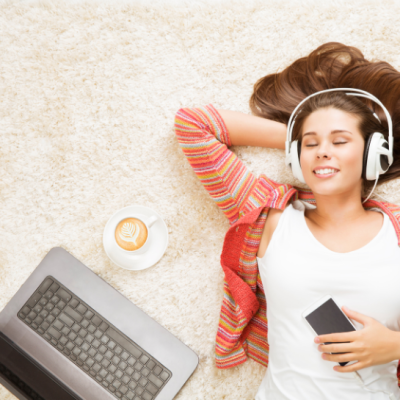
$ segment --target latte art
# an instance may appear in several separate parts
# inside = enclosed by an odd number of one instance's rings
[[[138,249],[144,245],[147,239],[148,234],[146,226],[142,221],[136,218],[126,218],[119,223],[116,228],[115,233],[115,238],[118,245],[125,250],[130,251],[134,251]]]

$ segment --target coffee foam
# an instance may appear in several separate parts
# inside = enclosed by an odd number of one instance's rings
[[[115,230],[115,239],[118,245],[123,249],[129,251],[134,251],[142,247],[145,243],[147,239],[148,235],[147,229],[145,224],[140,220],[136,218],[127,218],[119,222]]]

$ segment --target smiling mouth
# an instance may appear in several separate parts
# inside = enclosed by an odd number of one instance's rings
[[[323,174],[317,174],[314,170],[313,172],[316,177],[321,178],[327,178],[331,177],[335,175],[340,171],[338,170],[333,173]]]

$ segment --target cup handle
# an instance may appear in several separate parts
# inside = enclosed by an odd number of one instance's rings
[[[152,215],[154,216],[150,217],[147,221],[146,219],[146,222],[149,227],[149,228],[158,220],[158,216]]]

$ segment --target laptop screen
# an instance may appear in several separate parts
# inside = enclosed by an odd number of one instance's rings
[[[56,377],[52,376],[42,368],[26,353],[0,332],[0,383],[6,382],[7,389],[12,390],[13,394],[17,396],[21,394],[20,398],[24,399],[51,400],[81,400],[81,398],[69,391]]]

